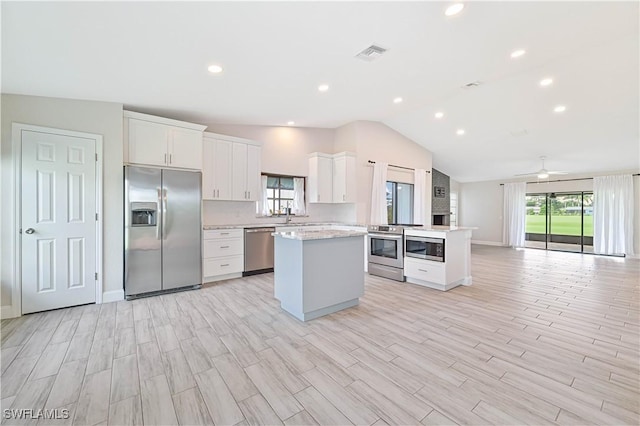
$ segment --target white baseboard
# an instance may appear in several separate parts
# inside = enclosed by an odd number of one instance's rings
[[[486,245],[493,246],[497,246],[504,247],[504,244],[500,242],[490,241],[475,240],[471,240],[471,244]]]
[[[15,312],[12,305],[3,305],[5,306],[0,306],[0,319],[5,319],[14,318],[18,316]]]
[[[122,289],[120,290],[116,290],[103,292],[102,303],[107,303],[120,301],[124,300],[124,290]]]

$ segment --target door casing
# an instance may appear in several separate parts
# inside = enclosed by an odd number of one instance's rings
[[[90,139],[95,140],[97,153],[95,182],[96,188],[96,211],[98,215],[95,226],[96,238],[95,245],[97,278],[96,283],[96,304],[102,304],[103,282],[102,247],[103,223],[102,195],[103,187],[102,171],[103,167],[103,139],[102,135],[17,123],[13,122],[12,127],[12,162],[13,168],[12,197],[14,204],[12,227],[12,233],[14,237],[12,247],[12,253],[14,257],[12,291],[11,297],[12,301],[12,312],[8,315],[3,312],[3,317],[16,317],[22,315],[21,298],[22,294],[21,257],[21,194],[20,190],[22,182],[22,131],[30,131]]]

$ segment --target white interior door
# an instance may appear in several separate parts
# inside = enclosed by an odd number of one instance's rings
[[[96,282],[96,141],[91,139],[24,130],[21,134],[22,149],[21,180],[21,284],[22,314],[95,302]]]

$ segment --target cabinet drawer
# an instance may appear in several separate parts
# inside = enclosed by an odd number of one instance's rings
[[[204,259],[203,264],[203,277],[210,277],[235,273],[239,273],[243,272],[244,266],[244,256],[239,255],[237,256],[229,256],[216,258]]]
[[[221,239],[209,239],[204,241],[203,257],[207,258],[224,256],[243,255],[243,241],[241,238],[225,239],[219,238]]]
[[[445,267],[444,263],[416,260],[405,257],[405,276],[420,280],[427,281],[439,284],[446,285],[446,280]]]
[[[243,229],[217,229],[215,230],[205,230],[203,238],[204,240],[213,239],[217,239],[221,238],[224,239],[239,238],[243,238]]]

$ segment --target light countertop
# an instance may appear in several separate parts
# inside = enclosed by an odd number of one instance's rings
[[[349,226],[366,228],[367,225],[347,223],[325,222],[309,222],[305,223],[295,222],[290,222],[288,223],[257,223],[247,224],[225,225],[204,225],[203,230],[233,229],[255,228],[270,227],[293,227],[316,226]]]
[[[346,238],[351,237],[366,236],[368,232],[360,231],[330,230],[320,230],[316,231],[310,230],[308,231],[294,231],[276,232],[272,234],[273,236],[304,241],[309,240],[331,239],[335,238]]]
[[[479,228],[477,227],[450,226],[444,225],[427,225],[423,226],[419,226],[409,227],[405,229],[405,233],[410,233],[414,231],[422,231],[443,232],[450,232],[463,231],[476,230]]]

